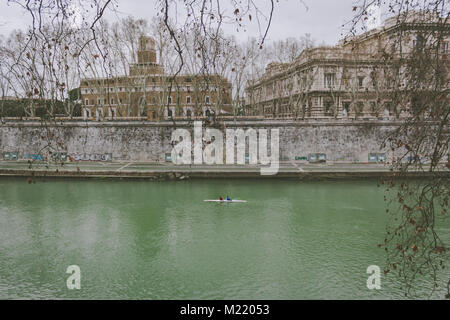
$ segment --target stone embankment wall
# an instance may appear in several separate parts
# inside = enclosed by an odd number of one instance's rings
[[[50,152],[64,152],[72,158],[88,160],[97,160],[104,159],[136,161],[161,162],[166,161],[166,155],[172,151],[171,136],[174,129],[183,128],[193,131],[193,123],[179,122],[175,125],[171,122],[68,122],[60,123],[22,122],[7,122],[0,125],[0,152],[17,152],[18,159],[26,159],[39,154],[45,157]],[[280,153],[281,160],[296,160],[303,159],[312,153],[325,153],[327,161],[352,162],[368,162],[370,153],[385,153],[388,162],[393,155],[387,150],[382,150],[380,146],[387,133],[399,124],[387,121],[308,121],[304,122],[268,121],[230,121],[214,126],[225,134],[225,129],[272,129],[279,129]]]

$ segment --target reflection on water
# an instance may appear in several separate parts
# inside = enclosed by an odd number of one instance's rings
[[[368,290],[366,268],[370,265],[384,266],[384,251],[376,246],[384,239],[385,222],[383,190],[376,187],[376,182],[309,182],[242,180],[191,181],[159,183],[138,181],[51,181],[28,184],[22,179],[0,180],[0,298],[67,298],[108,299],[113,298],[138,299],[387,299],[404,297],[396,277],[382,275],[381,290]],[[81,290],[68,290],[66,286],[66,268],[73,264],[81,267]],[[249,201],[245,203],[222,204],[202,202],[206,199],[217,199],[220,195]],[[442,297],[442,292],[435,295]]]

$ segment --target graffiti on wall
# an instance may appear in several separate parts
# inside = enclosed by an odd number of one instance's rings
[[[24,154],[23,159],[28,160],[37,160],[44,161],[44,159],[41,154],[30,154],[26,153],[28,154]]]
[[[386,161],[386,157],[385,153],[369,153],[369,157],[368,158],[369,162],[384,162]]]
[[[65,152],[55,152],[57,153],[52,153],[51,156],[51,160],[54,161],[67,161],[67,153]]]
[[[3,160],[18,160],[18,152],[3,152]]]
[[[73,161],[71,162],[80,161],[112,161],[112,153],[100,154],[85,154],[87,153],[80,154],[76,153],[72,154],[68,154],[67,152],[57,152],[51,153],[48,157],[44,155],[44,156],[39,153],[24,153],[20,159],[19,156],[19,152],[3,152],[3,160],[9,161],[12,160],[34,160],[45,161],[49,158],[53,161]]]
[[[325,162],[326,162],[326,154],[322,153],[312,153],[308,154],[308,160],[310,163]]]
[[[100,154],[89,154],[83,153],[85,154],[69,154],[68,157],[71,161],[112,161],[112,153]]]

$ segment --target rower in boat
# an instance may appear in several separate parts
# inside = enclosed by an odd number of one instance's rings
[[[220,199],[208,200],[204,200],[204,202],[210,202],[227,203],[244,203],[248,201],[244,200],[232,200],[231,198],[227,197],[227,199]]]

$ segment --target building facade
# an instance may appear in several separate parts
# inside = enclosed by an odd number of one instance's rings
[[[404,57],[413,52],[422,42],[422,33],[429,35],[434,31],[444,37],[440,42],[439,52],[443,57],[443,64],[447,66],[449,60],[445,58],[450,52],[450,26],[448,22],[443,24],[441,18],[435,16],[429,17],[421,13],[411,13],[401,20],[398,16],[386,20],[385,25],[350,39],[341,40],[335,47],[318,47],[304,50],[292,64],[274,63],[268,64],[265,74],[260,78],[250,82],[246,88],[246,98],[245,107],[247,115],[262,115],[267,118],[310,119],[331,118],[340,119],[347,118],[351,119],[360,118],[372,119],[383,118],[401,118],[408,115],[407,108],[399,108],[392,100],[392,93],[402,82],[386,63],[385,55],[388,53],[390,57]],[[434,41],[429,38],[425,41]]]
[[[165,73],[163,67],[157,63],[154,39],[144,36],[139,38],[139,46],[137,54],[137,63],[129,65],[129,75],[110,78],[102,78],[82,79],[80,85],[82,105],[82,116],[86,119],[116,119],[133,117],[142,119],[157,120],[183,118],[190,118],[198,116],[218,115],[231,113],[231,83],[226,79],[218,75],[181,75],[173,76]]]

